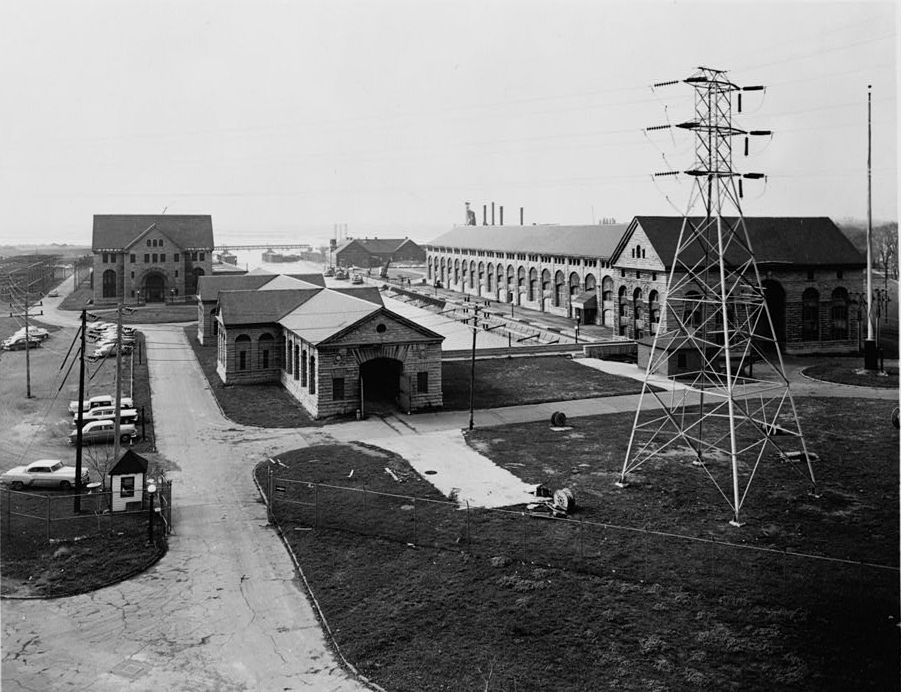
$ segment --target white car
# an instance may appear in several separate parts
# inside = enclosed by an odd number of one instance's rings
[[[82,414],[84,424],[92,421],[99,420],[115,420],[115,406],[98,406]],[[124,407],[120,409],[120,414],[119,418],[121,423],[136,424],[138,417],[138,410]],[[77,425],[77,418],[73,418],[73,425]]]
[[[82,410],[87,411],[100,406],[111,407],[115,407],[115,397],[110,395],[99,395],[82,402]],[[130,409],[134,408],[132,397],[120,397],[120,409]],[[76,417],[78,410],[78,401],[70,401],[68,407],[69,412]]]
[[[101,420],[99,421],[92,421],[84,425],[82,429],[82,444],[88,444],[107,442],[113,442],[115,438],[115,423],[111,420]],[[120,442],[125,443],[129,443],[137,437],[137,433],[134,424],[120,424],[119,435]],[[69,443],[75,445],[77,442],[78,431],[77,427],[68,436]]]
[[[28,337],[45,340],[50,337],[50,331],[40,327],[29,326],[28,331]],[[19,337],[25,338],[26,332],[24,327],[16,331],[10,338]]]
[[[20,490],[26,487],[49,487],[67,489],[75,486],[75,467],[66,466],[61,460],[37,460],[25,466],[18,466],[0,475],[0,482],[8,484],[12,490]],[[88,482],[88,472],[83,472],[82,476],[83,484]]]

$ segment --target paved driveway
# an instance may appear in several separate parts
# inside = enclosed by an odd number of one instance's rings
[[[3,649],[2,680],[4,691],[77,689],[106,690],[350,690],[363,688],[339,667],[304,592],[299,588],[290,560],[268,521],[250,476],[253,464],[279,448],[304,446],[307,442],[297,431],[283,431],[278,435],[233,425],[222,417],[180,327],[146,327],[159,451],[181,468],[173,476],[174,534],[168,554],[156,566],[133,580],[86,595],[47,601],[2,601]]]

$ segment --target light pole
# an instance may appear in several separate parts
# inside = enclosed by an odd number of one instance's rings
[[[474,426],[474,397],[475,375],[475,366],[476,338],[478,327],[478,316],[480,307],[477,303],[474,307],[474,313],[472,329],[471,373],[469,411],[469,430],[472,430]]]

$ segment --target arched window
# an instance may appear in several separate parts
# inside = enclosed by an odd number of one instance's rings
[[[590,291],[596,289],[596,277],[590,273],[585,276],[584,289],[586,291]]]
[[[310,394],[316,394],[316,357],[312,353],[309,357],[309,388]]]
[[[648,303],[649,313],[650,331],[652,334],[656,334],[660,319],[659,298],[659,292],[653,289],[649,294]]]
[[[848,338],[848,311],[849,297],[846,289],[839,287],[834,290],[832,294],[831,316],[832,324],[832,339],[837,340],[844,340]]]
[[[541,297],[545,298],[551,296],[551,279],[550,270],[544,269],[541,274]]]
[[[476,264],[474,260],[470,262],[469,269],[469,285],[470,289],[475,288],[476,282]]]
[[[538,284],[537,270],[533,266],[529,271],[528,300],[533,301],[537,300]]]
[[[293,344],[291,340],[286,337],[285,342],[285,368],[286,374],[290,375],[293,374]]]
[[[819,340],[819,294],[817,290],[811,287],[806,289],[802,295],[802,333],[801,337],[803,341]]]
[[[250,369],[250,362],[251,340],[249,336],[245,334],[242,334],[235,338],[235,348],[237,364],[237,370],[244,371]]]
[[[612,302],[614,299],[613,288],[614,290],[614,282],[610,276],[605,276],[602,282],[602,300],[606,302]]]
[[[116,288],[117,279],[115,270],[109,269],[104,271],[102,277],[102,298],[111,298],[116,297],[117,293]]]
[[[619,316],[622,317],[626,316],[627,312],[627,299],[626,301],[627,290],[625,286],[621,286],[618,292],[618,308]]]
[[[493,291],[494,285],[494,267],[492,263],[488,263],[487,268],[487,272],[485,276],[486,288],[489,292]],[[480,276],[482,266],[480,263]]]
[[[301,353],[300,364],[301,365],[300,372],[300,385],[304,388],[307,384],[307,370],[308,366],[307,357],[307,351],[303,349]]]
[[[298,381],[299,377],[301,368],[300,367],[300,347],[298,343],[294,343],[293,350],[293,371],[294,379]]]
[[[554,305],[559,307],[566,305],[566,299],[567,291],[564,278],[564,275],[562,271],[556,271],[554,277],[554,292],[553,296],[554,300]]]
[[[274,338],[271,334],[265,333],[258,338],[258,354],[259,367],[262,369],[269,369],[272,365],[272,352],[274,344]]]
[[[690,327],[697,328],[701,326],[703,314],[701,302],[701,294],[696,291],[688,291],[685,295],[683,302],[683,314],[682,318],[686,327]]]

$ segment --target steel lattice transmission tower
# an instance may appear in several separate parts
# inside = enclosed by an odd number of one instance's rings
[[[740,87],[730,81],[722,70],[701,68],[684,80],[654,85],[686,84],[694,90],[694,119],[673,126],[695,134],[695,160],[692,169],[681,172],[692,177],[692,190],[672,261],[660,323],[654,338],[627,452],[618,485],[628,486],[628,475],[652,459],[663,462],[682,456],[703,470],[732,509],[732,524],[740,526],[741,509],[760,464],[774,458],[791,464],[816,492],[815,478],[785,372],[779,346],[741,208],[742,179],[762,179],[761,173],[739,173],[733,169],[733,142],[742,137],[747,155],[749,137],[771,132],[742,130],[733,124],[733,98],[741,112],[741,91],[763,90],[762,86]],[[655,387],[652,382],[679,360],[686,364],[678,378],[671,377],[668,392]],[[692,217],[692,210],[699,201],[704,213]]]

